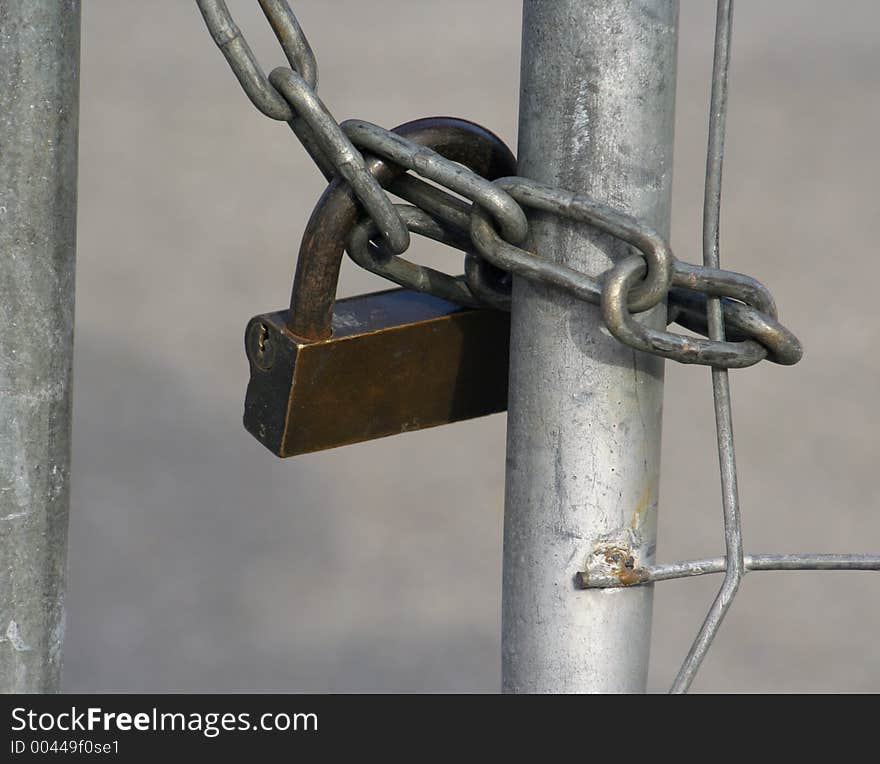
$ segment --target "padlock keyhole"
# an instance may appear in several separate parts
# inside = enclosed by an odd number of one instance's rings
[[[260,324],[258,342],[258,354],[264,355],[267,351],[267,346],[269,342],[269,335],[268,328],[264,324]]]
[[[261,369],[266,371],[272,367],[275,359],[275,345],[272,339],[269,327],[265,323],[257,322],[252,325],[249,337],[249,348],[251,357],[254,363]]]

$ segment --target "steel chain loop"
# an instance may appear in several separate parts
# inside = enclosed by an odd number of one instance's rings
[[[682,362],[729,368],[747,367],[765,359],[785,365],[797,363],[804,352],[797,338],[777,320],[775,303],[765,287],[752,278],[729,271],[677,261],[663,238],[640,221],[586,196],[516,176],[491,181],[425,147],[369,122],[354,119],[338,124],[317,94],[317,62],[305,36],[286,0],[258,0],[291,66],[277,68],[267,77],[222,0],[196,0],[210,32],[254,106],[269,117],[288,122],[325,177],[341,176],[350,184],[368,217],[355,227],[348,242],[348,253],[357,264],[397,283],[463,304],[510,309],[510,274],[561,289],[600,308],[610,334],[632,348]],[[520,247],[528,236],[528,221],[523,206],[582,222],[630,246],[639,253],[618,259],[607,272],[594,278]],[[464,277],[453,277],[397,257],[409,248],[410,230],[466,252]],[[714,340],[655,330],[641,324],[632,316],[667,301],[668,318],[699,334],[708,335],[707,301],[719,297],[728,339]],[[394,192],[415,206],[395,205],[370,172],[359,149],[375,154],[459,195],[454,196],[409,174],[400,177]]]
[[[482,303],[472,292],[465,280],[428,267],[417,265],[400,256],[393,256],[384,249],[372,243],[371,239],[375,238],[377,231],[376,224],[367,216],[356,225],[348,239],[347,252],[354,261],[363,268],[405,287],[437,296],[466,306],[479,307]],[[410,231],[466,252],[470,247],[469,241],[458,231],[445,226],[423,210],[407,205],[396,205],[398,212]]]

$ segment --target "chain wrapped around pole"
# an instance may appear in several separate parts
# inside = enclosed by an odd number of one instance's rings
[[[760,283],[742,274],[678,262],[663,239],[638,220],[587,197],[517,176],[490,181],[430,149],[367,121],[350,120],[338,125],[317,95],[317,63],[302,30],[285,0],[260,0],[260,4],[284,51],[291,68],[278,67],[267,77],[222,0],[196,0],[209,29],[249,98],[267,117],[288,122],[325,176],[343,176],[359,199],[374,227],[366,240],[360,228],[354,258],[358,264],[397,283],[465,304],[509,308],[509,280],[484,278],[487,262],[499,270],[560,288],[588,302],[601,305],[607,328],[618,340],[632,348],[682,362],[729,368],[747,367],[765,359],[788,366],[800,360],[803,350],[797,338],[779,322],[772,298]],[[444,218],[444,227],[469,236],[470,243],[465,282],[456,287],[416,264],[391,264],[389,257],[402,254],[410,246],[407,224],[368,170],[359,149],[374,154],[454,192],[473,203],[466,207],[455,197],[436,198],[427,215]],[[589,224],[631,245],[640,255],[621,262],[605,274],[585,275],[520,247],[529,229],[523,206]],[[671,317],[696,333],[708,334],[706,306],[716,298],[732,331],[732,340],[701,339],[643,327],[631,317],[667,299]],[[369,241],[378,234],[383,240],[375,247]]]
[[[253,105],[269,118],[287,122],[326,179],[349,184],[365,214],[350,233],[346,250],[357,264],[400,285],[465,305],[510,310],[510,274],[551,286],[600,307],[605,326],[618,341],[636,350],[685,363],[712,366],[723,492],[726,557],[647,566],[620,548],[597,544],[584,569],[573,575],[578,588],[615,588],[724,571],[725,580],[676,679],[673,691],[687,690],[747,570],[880,570],[880,555],[854,554],[743,555],[727,369],[751,366],[765,359],[781,365],[795,365],[804,354],[798,338],[779,321],[775,301],[767,288],[752,277],[718,267],[718,226],[732,7],[732,0],[718,0],[704,215],[704,262],[700,266],[679,261],[661,236],[639,220],[584,195],[516,176],[489,180],[405,136],[359,119],[338,123],[317,95],[318,64],[302,29],[285,0],[258,0],[290,64],[266,75],[222,0],[195,0],[211,34]],[[585,224],[627,244],[633,251],[602,274],[585,274],[523,247],[530,229],[524,207]],[[465,252],[465,275],[451,276],[399,257],[409,248],[410,230]],[[632,316],[666,301],[669,320],[703,336],[695,337],[646,327]],[[388,190],[413,205],[395,205],[372,172],[381,165],[399,170]],[[464,121],[476,139],[485,129]],[[317,306],[322,315],[332,306]]]

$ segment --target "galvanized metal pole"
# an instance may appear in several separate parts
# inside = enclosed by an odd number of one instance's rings
[[[637,692],[645,690],[651,626],[652,588],[578,590],[573,579],[597,558],[624,576],[632,563],[653,561],[656,535],[663,381],[663,361],[625,348],[604,330],[598,309],[549,287],[516,279],[513,300],[503,584],[503,688],[509,692]],[[524,0],[520,109],[519,174],[586,194],[635,216],[669,236],[678,19],[678,0]],[[530,246],[542,255],[596,275],[627,250],[585,226],[533,214]],[[639,318],[663,328],[665,307],[661,305]]]
[[[75,252],[80,26],[80,0],[3,0],[0,4],[0,693],[58,691],[65,617],[63,603],[67,552]]]

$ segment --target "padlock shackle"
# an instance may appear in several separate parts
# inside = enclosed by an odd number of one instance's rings
[[[291,297],[288,327],[293,334],[306,340],[317,341],[331,337],[333,308],[335,302],[340,268],[349,234],[363,210],[348,183],[338,176],[328,185],[309,219],[301,242]],[[394,132],[425,146],[489,179],[516,174],[516,160],[505,144],[491,132],[473,122],[449,117],[432,117],[412,121],[394,128]],[[366,167],[384,187],[394,190],[394,180],[405,172],[403,168],[371,155],[365,155]]]

